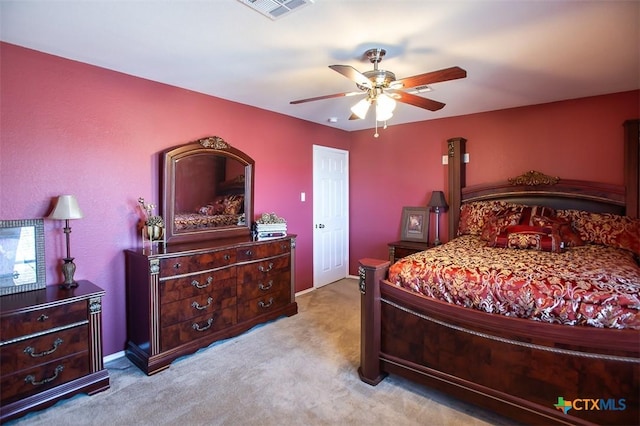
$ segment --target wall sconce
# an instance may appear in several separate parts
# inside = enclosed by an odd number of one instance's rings
[[[69,224],[69,219],[79,219],[83,217],[83,213],[80,209],[76,199],[73,195],[60,195],[52,211],[47,218],[57,220],[65,220],[64,232],[66,235],[66,256],[63,260],[62,270],[65,280],[59,287],[68,289],[79,286],[73,277],[77,266],[73,263],[74,258],[70,254],[70,239],[69,235],[71,231]]]
[[[448,206],[445,199],[444,193],[441,191],[433,191],[430,201],[428,205],[431,211],[435,212],[436,216],[435,232],[435,236],[434,245],[438,245],[441,243],[439,239],[439,219],[440,213],[447,210]]]

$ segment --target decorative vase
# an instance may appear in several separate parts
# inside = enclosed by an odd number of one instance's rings
[[[163,235],[164,228],[162,226],[156,225],[146,225],[147,235],[150,241],[158,241],[162,239]]]

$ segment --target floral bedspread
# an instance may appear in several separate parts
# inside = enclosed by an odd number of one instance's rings
[[[629,251],[612,247],[591,244],[571,248],[561,253],[489,247],[478,235],[463,235],[446,244],[401,259],[390,267],[389,280],[395,284],[425,295],[459,305],[488,312],[552,323],[622,329],[640,329],[640,268]]]

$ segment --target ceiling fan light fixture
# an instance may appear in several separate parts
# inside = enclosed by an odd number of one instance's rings
[[[390,119],[393,115],[396,105],[396,101],[390,97],[383,93],[378,95],[376,99],[376,121],[386,121]]]
[[[365,118],[371,103],[370,98],[366,98],[361,100],[353,106],[351,108],[351,112],[361,119]]]
[[[385,122],[390,119],[392,118],[393,114],[391,111],[386,111],[378,106],[376,108],[376,121],[381,122]]]

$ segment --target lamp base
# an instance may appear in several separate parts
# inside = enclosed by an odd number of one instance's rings
[[[74,279],[74,274],[77,266],[73,262],[74,258],[63,258],[64,262],[62,266],[62,270],[64,278],[65,278],[64,283],[60,284],[60,288],[67,289],[78,287],[78,283]]]

